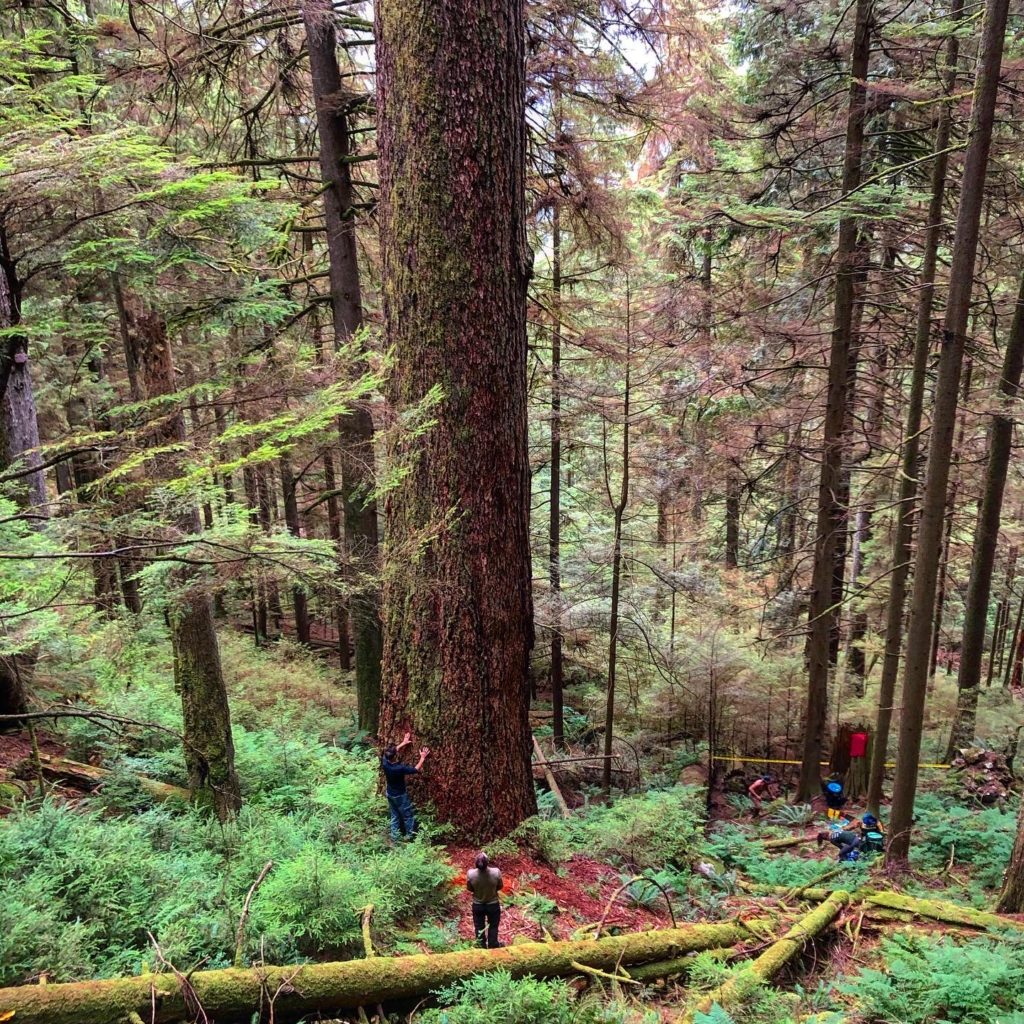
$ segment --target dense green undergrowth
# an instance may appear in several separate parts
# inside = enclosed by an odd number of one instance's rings
[[[428,819],[423,840],[391,848],[386,841],[387,806],[378,791],[377,759],[354,727],[351,693],[325,664],[289,645],[256,651],[246,639],[227,636],[223,650],[232,698],[238,763],[246,804],[237,821],[222,826],[203,812],[175,804],[155,804],[137,783],[138,772],[178,784],[185,780],[177,732],[179,711],[159,632],[126,639],[116,666],[82,649],[74,653],[92,681],[81,700],[147,725],[120,728],[86,720],[67,722],[58,732],[74,757],[102,756],[116,771],[99,794],[71,804],[54,796],[24,803],[0,822],[0,985],[47,977],[54,981],[132,974],[156,964],[154,944],[179,968],[224,966],[235,960],[240,911],[247,893],[269,860],[274,865],[253,897],[240,948],[242,962],[287,962],[360,955],[362,908],[374,904],[373,940],[380,951],[460,948],[451,869]],[[837,864],[787,851],[767,854],[758,840],[813,826],[797,813],[751,825],[723,824],[704,836],[702,791],[650,774],[667,784],[603,803],[595,799],[566,822],[542,799],[542,812],[490,849],[495,857],[527,850],[565,875],[565,862],[580,852],[609,864],[624,884],[623,899],[663,912],[666,892],[680,921],[735,915],[738,878],[784,887],[813,884]],[[699,1024],[784,1024],[788,1021],[931,1024],[1024,1024],[1024,940],[1009,936],[961,940],[900,933],[866,956],[870,965],[854,975],[815,974],[806,987],[766,988],[732,1017],[716,1007]],[[581,997],[575,984],[495,974],[454,986],[418,1015],[427,1024],[648,1024],[657,1018],[651,1004],[679,993],[591,988]],[[965,808],[955,793],[938,791],[920,797],[912,889],[990,906],[1016,831],[1014,808]],[[712,956],[700,956],[690,976],[691,990],[720,985],[731,969]],[[845,867],[825,884],[855,887],[871,879],[871,862]],[[517,892],[518,909],[539,921],[554,910],[552,900]]]

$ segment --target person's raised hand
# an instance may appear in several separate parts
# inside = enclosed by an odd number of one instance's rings
[[[429,755],[431,751],[429,747],[422,747],[420,753],[420,758],[424,758]]]
[[[402,745],[406,745],[410,743],[412,738],[411,731],[407,730],[404,736],[402,741]]]

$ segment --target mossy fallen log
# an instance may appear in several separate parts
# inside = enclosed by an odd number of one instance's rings
[[[907,912],[916,916],[930,918],[944,923],[978,928],[986,930],[1001,929],[1024,930],[1024,922],[1022,922],[993,913],[980,911],[950,902],[913,897],[905,894],[892,892],[876,892],[865,895],[865,900],[868,904],[893,910]]]
[[[763,842],[763,848],[768,851],[772,851],[782,849],[815,841],[816,834],[806,835],[791,836],[778,839],[767,840]]]
[[[129,978],[61,984],[33,985],[0,989],[0,1018],[11,1011],[17,1024],[118,1024],[134,1013],[155,1024],[193,1019],[197,1002],[209,1018],[219,1022],[249,1019],[272,1000],[278,1018],[316,1011],[329,1011],[416,997],[482,972],[504,969],[516,976],[556,977],[575,974],[573,962],[604,970],[676,959],[690,952],[725,947],[766,932],[774,922],[765,918],[742,922],[688,925],[676,928],[589,940],[562,942],[533,942],[491,950],[478,949],[440,954],[423,954],[282,967],[234,968],[193,973],[185,987],[176,974],[152,974]]]
[[[809,902],[820,902],[830,897],[836,890],[813,886],[799,887],[795,890],[791,887],[766,885],[737,880],[737,885],[743,892],[755,895],[774,895],[792,898],[797,898],[802,901]]]
[[[114,773],[107,769],[43,753],[39,755],[39,769],[46,778],[59,781],[69,781],[84,789],[95,789],[107,782]],[[139,775],[135,775],[141,788],[156,801],[178,800],[186,802],[191,798],[187,789]],[[17,774],[21,777],[33,777],[37,769],[33,759],[27,759],[18,766]]]
[[[740,1005],[762,982],[770,980],[788,963],[798,955],[807,941],[823,932],[840,914],[850,901],[850,893],[838,890],[814,909],[794,923],[784,936],[772,944],[758,957],[738,970],[733,977],[704,997],[682,1017],[682,1024],[691,1024],[698,1012],[707,1013],[717,1004],[726,1010]]]

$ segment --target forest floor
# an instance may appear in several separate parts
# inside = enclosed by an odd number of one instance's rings
[[[543,940],[545,928],[554,939],[569,939],[585,925],[594,928],[604,919],[604,932],[639,931],[671,926],[671,917],[661,900],[657,908],[630,906],[622,896],[623,878],[610,865],[576,854],[557,870],[526,852],[518,851],[514,854],[494,858],[494,862],[502,871],[504,882],[500,935],[503,943],[510,944],[518,940]],[[470,894],[465,890],[466,866],[472,864],[478,851],[471,848],[447,846],[447,857],[459,873],[454,884],[458,886],[459,935],[467,939],[474,938]]]

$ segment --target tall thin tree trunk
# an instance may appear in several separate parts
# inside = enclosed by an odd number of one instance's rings
[[[175,571],[174,585],[182,591],[168,612],[175,663],[175,677],[182,703],[184,757],[191,791],[196,799],[211,804],[221,821],[234,815],[242,804],[235,762],[228,697],[223,675],[211,600],[198,582],[195,569],[187,566]],[[157,316],[143,313],[134,319],[139,328],[141,380],[148,400],[175,392],[171,350],[164,323]],[[184,417],[180,410],[174,416],[165,416],[152,436],[155,444],[182,443],[186,440]],[[202,532],[198,510],[194,505],[181,513],[175,528],[184,537]]]
[[[932,627],[928,671],[927,693],[932,691],[938,663],[938,654],[941,640],[948,580],[948,570],[955,516],[960,487],[960,456],[966,431],[966,406],[970,393],[973,370],[973,361],[968,359],[964,370],[962,384],[961,414],[951,457],[953,461],[951,472],[953,478],[949,487],[937,582],[937,590]]]
[[[549,547],[549,576],[553,621],[552,627],[550,672],[553,719],[553,742],[556,750],[564,748],[564,708],[563,685],[564,681],[561,592],[560,530],[561,522],[561,445],[562,441],[561,382],[561,341],[562,337],[561,312],[561,262],[562,258],[560,205],[556,198],[552,211],[552,309],[551,400]]]
[[[323,456],[324,484],[328,496],[326,501],[328,520],[328,533],[340,554],[343,550],[343,531],[340,507],[336,494],[336,479],[333,458],[329,451],[325,451]],[[349,642],[349,620],[347,607],[342,600],[336,600],[334,604],[335,619],[338,631],[339,657],[339,665],[342,671],[348,671],[352,668]]]
[[[879,689],[878,709],[869,770],[867,806],[877,817],[880,810],[904,627],[904,616],[918,488],[920,441],[924,395],[931,342],[931,327],[938,250],[941,236],[952,114],[949,100],[942,107],[936,128],[929,208],[924,242],[912,368],[899,481],[899,493],[891,559],[892,568],[887,606],[883,663]],[[955,88],[959,50],[957,36],[951,33],[947,46],[943,91],[948,98]],[[962,11],[962,0],[951,0],[950,21],[959,22]]]
[[[363,322],[351,174],[350,98],[345,95],[337,59],[337,44],[333,10],[329,0],[305,0],[302,6],[317,117],[320,170],[325,184],[324,203],[335,347],[344,347]],[[374,475],[373,422],[368,408],[360,402],[338,422],[341,440],[341,484],[346,546],[354,567],[352,595],[349,605],[355,650],[355,677],[359,727],[374,735],[377,731],[380,707],[382,640],[377,582],[378,540],[377,508],[372,496]]]
[[[840,222],[836,257],[835,310],[829,362],[827,400],[823,432],[814,559],[806,651],[808,683],[798,800],[807,801],[818,791],[820,762],[827,708],[831,634],[833,576],[839,531],[844,528],[845,510],[837,501],[842,474],[842,450],[845,437],[847,389],[853,330],[856,282],[861,270],[858,264],[858,219],[847,214]],[[844,196],[859,188],[862,172],[866,108],[866,81],[869,65],[873,6],[872,0],[857,0],[850,74],[851,79],[842,187]]]
[[[951,264],[926,475],[915,563],[896,768],[886,862],[890,870],[903,870],[908,860],[922,736],[932,621],[958,397],[973,283],[985,182],[991,140],[1009,0],[988,0],[982,38]]]
[[[1024,274],[1021,283],[997,389],[1006,407],[993,415],[989,433],[988,460],[981,505],[979,510],[966,603],[958,679],[958,701],[947,749],[948,758],[973,738],[976,725],[977,706],[992,576],[1007,474],[1012,448],[1013,420],[1011,404],[1018,395],[1024,363]],[[997,647],[993,636],[993,653]]]
[[[627,277],[625,294],[626,308],[626,349],[621,460],[621,480],[618,497],[613,496],[609,481],[608,455],[606,445],[603,453],[608,497],[613,516],[613,548],[608,667],[607,677],[602,783],[605,794],[610,793],[614,731],[616,679],[622,564],[622,535],[623,519],[629,500],[630,468],[631,363],[631,311],[630,288]]]
[[[846,672],[853,680],[853,693],[858,699],[864,697],[867,666],[864,644],[868,629],[868,617],[864,596],[858,593],[865,562],[865,548],[872,536],[872,522],[874,511],[874,483],[870,480],[860,491],[851,544],[851,562],[849,582],[853,608],[851,615],[847,645]],[[877,344],[873,370],[874,392],[869,403],[864,431],[866,444],[856,460],[856,465],[861,466],[870,461],[880,445],[883,425],[889,355],[887,343],[883,337]],[[892,245],[883,245],[879,288],[883,294],[890,287],[896,252]]]
[[[279,462],[285,521],[291,536],[301,537],[301,525],[299,517],[296,489],[296,483],[290,462],[287,456],[282,456]],[[308,645],[310,641],[310,623],[307,594],[299,585],[292,588],[296,633],[299,642]]]
[[[475,841],[503,834],[535,811],[529,719],[529,654],[534,640],[528,514],[530,493],[526,405],[526,285],[531,266],[525,231],[525,30],[522,0],[450,0],[425,14],[421,0],[393,0],[375,5],[382,287],[387,342],[397,356],[389,390],[399,415],[440,386],[443,395],[431,411],[434,424],[410,452],[399,439],[393,457],[409,470],[387,497],[388,558],[384,574],[385,648],[381,736],[398,738],[407,728],[433,750],[423,780],[439,819]]]
[[[737,568],[739,561],[740,514],[741,506],[741,481],[736,469],[731,468],[728,472],[726,483],[725,521],[726,531],[725,556],[725,564],[727,568]]]

